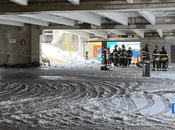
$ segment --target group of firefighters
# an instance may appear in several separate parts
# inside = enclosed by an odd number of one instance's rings
[[[114,48],[113,52],[110,51],[110,48],[107,48],[103,47],[102,57],[103,61],[103,64],[105,64],[105,66],[111,66],[112,62],[114,65],[114,67],[123,67],[121,68],[129,67],[130,63],[131,64],[133,53],[130,46],[127,51],[125,48],[125,45],[122,45],[122,48],[117,49],[117,45],[115,45]],[[162,46],[162,50],[160,52],[158,44],[156,45],[152,55],[153,61],[153,67],[152,71],[155,71],[157,67],[157,71],[168,71],[168,62],[169,56],[166,50],[165,46]],[[146,45],[142,50],[142,61],[143,63],[145,59],[150,60],[149,53],[149,46],[147,43]]]
[[[104,46],[102,54],[103,64],[105,64],[107,66],[111,66],[112,62],[114,65],[114,67],[121,67],[126,68],[124,67],[129,67],[129,66],[131,63],[132,58],[133,54],[130,46],[127,51],[125,48],[125,45],[122,45],[122,48],[117,49],[117,45],[115,45],[114,48],[113,52],[110,52],[110,48],[105,48]]]
[[[168,62],[169,56],[166,50],[165,46],[162,46],[162,50],[160,52],[159,47],[160,46],[156,45],[152,55],[153,61],[153,67],[152,71],[155,71],[157,67],[157,71],[162,71],[160,70],[164,71],[168,71]],[[149,46],[147,43],[146,45],[142,50],[142,57],[143,63],[146,59],[150,60],[149,55]]]

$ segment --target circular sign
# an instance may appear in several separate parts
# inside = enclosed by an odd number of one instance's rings
[[[26,42],[23,38],[20,42],[20,43],[23,47],[26,43]]]

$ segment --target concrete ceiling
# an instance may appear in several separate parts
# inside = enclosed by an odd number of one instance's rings
[[[23,6],[27,6],[28,4],[28,0],[8,0],[10,1]]]
[[[174,34],[175,24],[175,0],[168,0],[164,1],[160,0],[149,1],[137,0],[119,0],[121,1],[113,0],[56,0],[50,0],[48,3],[48,0],[0,0],[0,24],[18,26],[23,26],[26,24],[30,24],[39,25],[41,29],[51,29],[66,30],[76,35],[90,39],[90,37],[92,34],[96,37],[100,37],[104,39],[108,39],[110,35],[115,37],[115,35],[136,35],[142,39],[148,36],[156,36],[147,34],[156,33],[159,38],[163,38],[170,35]]]

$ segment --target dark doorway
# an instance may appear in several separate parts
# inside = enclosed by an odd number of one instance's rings
[[[175,45],[171,45],[171,63],[175,63],[174,59],[175,53]]]

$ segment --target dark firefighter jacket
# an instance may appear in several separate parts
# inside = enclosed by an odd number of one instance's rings
[[[112,59],[113,57],[113,56],[113,52],[109,54],[111,55],[108,57]]]
[[[127,53],[127,59],[132,59],[133,54],[132,50],[128,50]]]
[[[106,54],[106,59],[109,59],[110,57],[110,53],[107,49]]]
[[[118,50],[118,58],[120,58],[121,50]]]
[[[113,58],[118,58],[119,55],[117,49],[114,49],[113,52]]]
[[[127,53],[126,49],[122,49],[120,54],[120,58],[125,59],[127,58]]]
[[[160,51],[157,49],[156,48],[153,52],[153,60],[155,61],[159,61],[160,57]]]
[[[144,47],[142,50],[142,57],[143,61],[145,59],[150,59],[149,56],[149,48],[148,47]]]
[[[106,50],[103,50],[102,55],[102,59],[106,59]]]
[[[166,50],[162,50],[160,53],[160,61],[164,61],[168,60],[168,52],[167,54]]]

